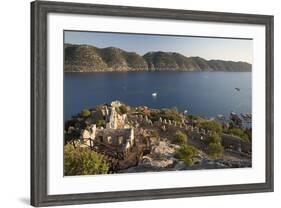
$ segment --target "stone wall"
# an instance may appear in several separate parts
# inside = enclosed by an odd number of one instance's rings
[[[196,133],[202,140],[205,137],[212,135],[212,132],[209,131],[202,128],[193,127],[192,125],[184,123],[184,121],[180,122],[175,122],[177,121],[163,119],[160,117],[159,121],[152,122],[147,116],[139,115],[133,115],[135,116],[131,116],[130,119],[133,123],[133,124],[136,128],[140,126],[147,127],[145,128],[150,128],[155,127],[167,132],[169,131],[173,132],[177,130],[180,130],[189,133]]]

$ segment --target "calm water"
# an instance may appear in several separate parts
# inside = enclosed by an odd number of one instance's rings
[[[78,113],[84,108],[88,108],[93,107],[98,104],[109,103],[114,100],[119,100],[130,105],[135,106],[143,105],[154,108],[161,108],[176,107],[181,111],[188,110],[189,114],[214,117],[218,114],[228,115],[232,111],[239,113],[246,113],[251,112],[251,102],[252,98],[251,89],[251,73],[247,72],[126,72],[106,72],[104,73],[65,73],[64,82],[64,114],[65,119],[69,119],[73,115]],[[158,93],[156,97],[151,96],[154,92]],[[235,90],[236,86],[240,91]]]

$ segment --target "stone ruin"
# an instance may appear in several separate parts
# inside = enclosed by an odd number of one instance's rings
[[[83,129],[81,135],[81,139],[85,145],[91,148],[96,148],[98,151],[102,145],[105,152],[109,151],[113,152],[122,153],[128,153],[132,149],[135,144],[134,129],[131,127],[126,126],[126,115],[119,115],[116,110],[117,107],[120,107],[120,102],[115,101],[112,102],[110,107],[105,106],[102,110],[104,116],[106,121],[106,128],[97,128],[95,124],[92,124],[89,128]]]

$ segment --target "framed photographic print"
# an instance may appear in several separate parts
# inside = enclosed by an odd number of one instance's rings
[[[273,191],[273,16],[148,8],[39,1],[31,3],[31,112],[31,205],[36,206],[44,206],[169,198]]]

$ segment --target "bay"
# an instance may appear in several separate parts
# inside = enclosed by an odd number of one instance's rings
[[[168,108],[175,107],[181,111],[187,110],[189,114],[198,115],[208,117],[214,117],[220,114],[227,116],[233,111],[237,113],[251,113],[252,107],[252,76],[251,72],[170,72],[106,72],[84,73],[64,73],[64,119],[67,120],[85,108],[90,108],[100,104],[107,103],[117,100],[132,106],[147,106],[151,108]],[[158,96],[151,96],[154,92]]]

